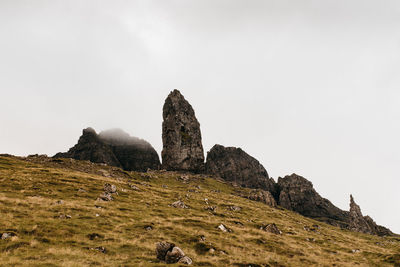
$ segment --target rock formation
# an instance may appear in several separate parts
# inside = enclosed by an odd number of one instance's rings
[[[277,205],[276,201],[272,195],[269,191],[265,191],[260,189],[255,189],[251,191],[247,197],[248,199],[264,203],[272,207],[276,207]]]
[[[77,144],[65,153],[59,153],[54,156],[56,158],[73,158],[79,160],[88,160],[95,163],[104,163],[111,166],[120,167],[128,171],[146,171],[148,168],[153,169],[159,169],[160,163],[157,153],[151,145],[147,142],[138,138],[129,136],[129,135],[121,130],[117,129],[105,131],[97,135],[94,129],[88,128],[83,130],[83,134],[79,139]]]
[[[170,170],[178,170],[200,172],[204,170],[204,155],[201,137],[200,125],[196,118],[195,113],[192,107],[179,91],[176,89],[170,93],[165,101],[163,109],[162,140],[163,140],[162,161],[163,168]]]
[[[241,186],[246,187],[267,190],[274,194],[275,190],[275,182],[269,178],[268,174],[264,167],[255,159],[239,148],[231,147],[225,147],[221,145],[216,145],[207,153],[206,168],[206,173],[218,176],[227,181],[233,182]]]
[[[363,216],[360,207],[355,203],[352,195],[350,195],[350,201],[349,224],[349,230],[365,233],[377,235],[382,236],[389,235],[393,235],[393,233],[388,229],[382,226],[378,225],[373,221],[371,217],[367,216]]]
[[[320,196],[315,190],[311,182],[302,177],[295,174],[282,178],[278,178],[278,183],[279,193],[278,204],[284,208],[298,212],[304,216],[320,220],[338,226],[346,227],[347,223],[348,213],[336,207],[328,200]]]

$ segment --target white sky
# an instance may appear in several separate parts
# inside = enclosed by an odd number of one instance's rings
[[[162,106],[165,98],[172,89],[178,88],[194,107],[202,128],[203,142],[206,152],[216,143],[228,146],[239,146],[260,161],[274,178],[295,172],[312,181],[317,191],[342,209],[348,210],[349,194],[353,194],[365,215],[369,215],[378,223],[400,233],[399,169],[400,157],[400,1],[339,0],[311,1],[292,0],[260,1],[208,0],[154,1],[36,1],[0,0],[0,153],[23,155],[38,153],[52,154],[66,150],[75,144],[83,128],[90,126],[98,131],[118,127],[135,136],[148,140],[160,154],[162,146],[161,136]]]

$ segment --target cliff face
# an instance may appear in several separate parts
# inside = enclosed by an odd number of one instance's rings
[[[178,90],[175,90],[170,93],[165,101],[163,109],[162,140],[163,140],[162,161],[163,168],[170,170],[177,170],[198,172],[202,172],[204,169],[204,154],[201,136],[200,125],[195,115],[193,108]]]
[[[104,163],[111,166],[120,167],[128,171],[145,171],[148,169],[159,169],[160,163],[157,153],[151,145],[147,142],[138,138],[129,136],[128,134],[118,129],[110,130],[102,132],[98,135],[93,128],[88,128],[83,130],[83,135],[79,138],[78,143],[67,152],[63,153],[58,153],[53,157],[72,158],[80,160],[88,160],[95,163]]]
[[[278,178],[279,196],[277,200],[279,205],[287,209],[295,211],[307,217],[315,218],[328,223],[339,226],[346,227],[348,219],[348,212],[343,211],[335,206],[328,200],[320,196],[313,187],[312,183],[306,179],[296,174],[292,174],[283,178]]]

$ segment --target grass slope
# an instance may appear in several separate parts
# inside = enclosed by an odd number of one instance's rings
[[[229,184],[202,175],[190,175],[186,182],[179,173],[156,171],[144,174],[124,171],[104,165],[66,159],[0,157],[0,233],[16,233],[13,237],[0,241],[0,266],[165,266],[155,258],[155,243],[162,240],[174,242],[192,258],[194,266],[262,266],[400,266],[400,237],[380,237],[351,232],[324,224],[283,209],[275,209],[261,203],[238,197],[239,193],[248,189],[233,187]],[[117,185],[118,193],[113,202],[103,202],[96,200],[102,191],[105,183]],[[284,234],[276,235],[260,230],[260,226],[274,222]],[[181,209],[168,206],[180,198],[190,209]],[[233,231],[224,233],[216,227],[222,223]],[[206,210],[206,198],[209,206],[217,206],[215,211]],[[106,247],[106,254],[91,248]],[[242,208],[238,211],[233,211],[229,208],[234,205]],[[314,231],[306,230],[316,224],[320,227]],[[139,190],[132,189],[132,185],[136,186]],[[71,215],[63,219],[61,215]]]

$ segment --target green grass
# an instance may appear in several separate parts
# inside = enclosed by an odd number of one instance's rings
[[[187,183],[180,179],[181,173],[157,171],[144,174],[133,172],[126,172],[119,169],[89,162],[66,159],[0,157],[0,233],[8,232],[15,233],[14,237],[0,241],[0,266],[165,266],[155,258],[155,243],[162,240],[173,242],[185,251],[193,260],[193,266],[247,266],[254,263],[263,266],[400,266],[400,237],[380,237],[351,232],[303,217],[295,213],[279,208],[275,208],[240,197],[246,189],[234,187],[227,183],[201,175],[191,175]],[[96,200],[102,191],[105,183],[117,185],[118,194],[112,202],[101,202]],[[274,222],[284,234],[276,235],[261,231],[260,226]],[[179,209],[168,206],[180,198],[190,209]],[[233,231],[225,233],[216,228],[221,222]],[[321,226],[316,232],[304,230],[304,226],[310,227],[315,224]],[[209,205],[218,207],[214,212],[206,210],[206,197]],[[91,249],[102,246],[106,248],[106,253]],[[240,211],[229,210],[231,205],[242,207]],[[71,219],[61,219],[59,215],[70,215]],[[135,185],[141,190],[133,190],[130,185]],[[153,230],[145,230],[149,225]]]

